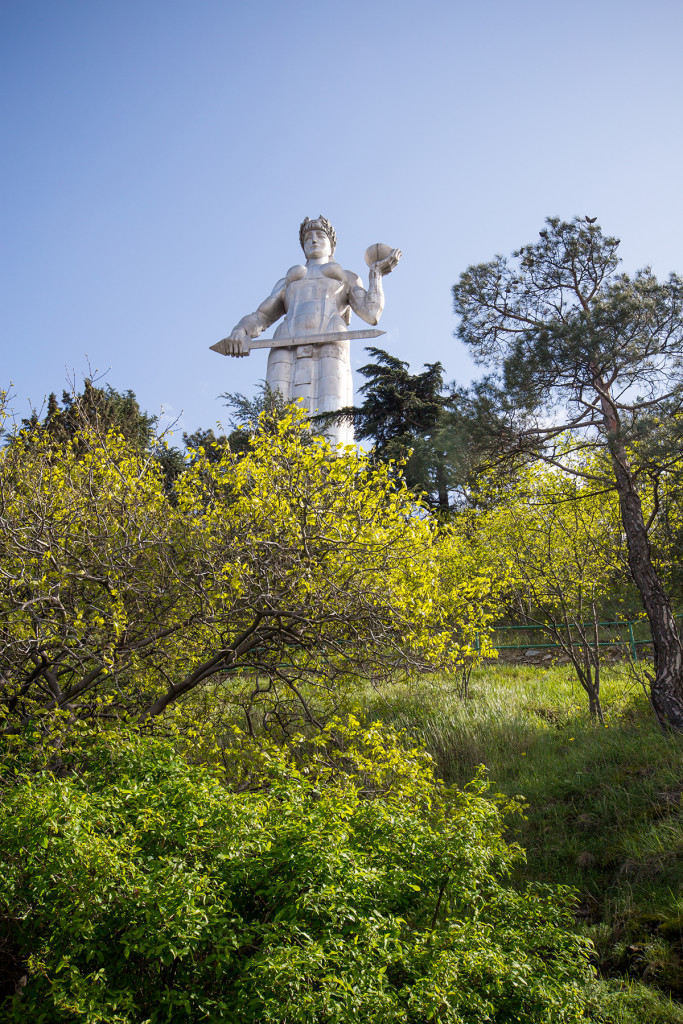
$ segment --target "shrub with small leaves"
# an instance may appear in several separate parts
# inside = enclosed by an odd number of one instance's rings
[[[236,1024],[402,1024],[500,1022],[568,1024],[582,1020],[588,946],[570,930],[572,892],[555,887],[514,888],[508,875],[524,853],[503,838],[507,819],[521,810],[517,802],[490,795],[481,773],[464,792],[448,788],[435,778],[431,758],[421,749],[405,750],[404,739],[379,724],[365,729],[352,717],[311,738],[298,737],[284,749],[237,733],[217,764],[190,764],[170,740],[137,734],[91,735],[81,759],[86,768],[62,777],[20,768],[6,785],[0,815],[0,910],[27,982],[0,1007],[1,1019],[18,1024],[153,1024],[203,1021]]]

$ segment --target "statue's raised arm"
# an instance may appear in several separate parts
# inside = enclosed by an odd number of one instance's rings
[[[306,262],[292,266],[255,311],[244,316],[221,342],[212,347],[225,355],[240,356],[249,354],[250,343],[275,322],[281,320],[271,340],[257,343],[257,347],[270,347],[266,380],[273,391],[278,390],[286,401],[302,400],[310,413],[334,411],[353,404],[349,341],[356,337],[377,337],[382,331],[349,331],[348,326],[353,312],[370,325],[377,325],[384,307],[383,278],[395,268],[401,256],[401,251],[379,243],[369,247],[364,255],[370,271],[367,291],[357,274],[343,269],[333,258],[336,245],[336,233],[328,220],[321,216],[315,219],[306,218],[301,225],[299,236]],[[340,427],[329,430],[334,441],[352,441],[351,428]]]
[[[360,277],[352,272],[346,272],[349,280],[349,303],[353,311],[366,322],[374,325],[378,323],[384,307],[384,297],[382,283],[382,278],[393,270],[399,262],[402,254],[400,249],[392,249],[388,246],[376,243],[366,250],[365,259],[369,267],[369,284],[367,292],[363,287]]]

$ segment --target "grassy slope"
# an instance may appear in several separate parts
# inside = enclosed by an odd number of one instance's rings
[[[467,783],[477,764],[485,764],[496,787],[509,794],[522,794],[528,803],[527,817],[515,837],[527,850],[526,878],[573,884],[581,893],[576,924],[595,941],[601,975],[614,981],[599,983],[595,991],[594,1017],[617,1024],[673,1024],[683,1017],[683,923],[683,739],[663,735],[655,725],[647,701],[623,667],[606,668],[603,686],[607,728],[594,725],[585,713],[586,701],[568,669],[493,665],[473,675],[470,700],[460,700],[448,680],[430,680],[396,685],[391,692],[358,691],[357,698],[367,715],[405,728],[427,745],[447,782]]]

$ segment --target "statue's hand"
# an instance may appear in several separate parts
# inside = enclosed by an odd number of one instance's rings
[[[371,270],[384,276],[390,273],[397,265],[402,255],[401,249],[393,249],[388,256],[372,264]]]
[[[249,356],[248,345],[249,336],[244,328],[235,328],[228,337],[222,340],[225,346],[226,354],[237,357]]]

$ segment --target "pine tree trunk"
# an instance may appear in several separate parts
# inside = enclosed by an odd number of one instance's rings
[[[653,641],[655,674],[651,681],[651,702],[662,726],[668,726],[679,732],[683,732],[683,651],[673,612],[662,582],[652,562],[650,544],[639,494],[636,487],[627,452],[621,439],[618,413],[606,382],[596,375],[594,382],[599,398],[619,499],[621,518],[626,538],[630,571],[649,621]]]
[[[627,542],[629,567],[647,615],[653,639],[655,674],[651,682],[651,703],[661,723],[683,733],[683,653],[674,615],[660,578],[652,563],[650,545],[644,519],[640,497],[637,492],[625,450],[618,444],[612,444],[610,448],[620,506],[621,518]]]

